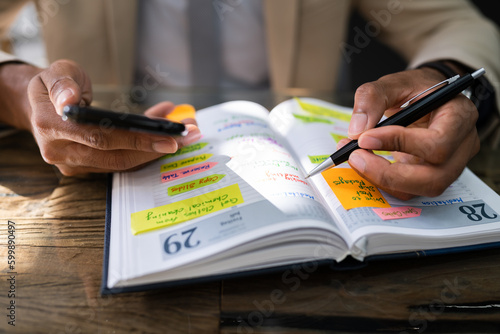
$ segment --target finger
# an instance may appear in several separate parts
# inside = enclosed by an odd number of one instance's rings
[[[355,100],[351,119],[348,130],[348,136],[355,139],[359,137],[360,134],[366,130],[374,127],[379,121],[384,114],[386,110],[393,106],[396,100],[400,100],[401,90],[401,84],[397,84],[391,80],[383,80],[382,78],[376,81],[364,84],[357,89],[355,93]]]
[[[429,128],[390,126],[372,129],[367,131],[360,136],[358,142],[361,148],[373,150],[385,150],[403,152],[417,156],[428,162],[435,164],[441,164],[448,160],[456,151],[460,145],[469,134],[476,135],[475,123],[477,118],[477,111],[470,101],[465,98],[466,102],[459,99],[438,109],[432,119]],[[469,152],[462,152],[468,156],[466,157],[471,158]]]
[[[462,172],[470,158],[470,153],[479,147],[479,140],[476,134],[470,133],[465,139],[456,152],[466,152],[466,154],[455,154],[445,163],[441,165],[437,165],[426,163],[415,164],[398,162],[392,163],[383,158],[370,153],[364,150],[357,150],[350,155],[349,164],[361,175],[382,189],[401,199],[408,199],[415,195],[432,197],[440,195]]]
[[[51,66],[40,74],[40,78],[48,92],[50,100],[54,106],[58,114],[62,115],[62,110],[65,105],[72,104],[82,104],[89,105],[92,99],[92,95],[90,79],[88,77],[80,66],[73,62],[68,60],[61,60],[51,64]]]
[[[340,140],[337,144],[337,150],[341,148],[347,144],[352,140],[348,138],[344,138]]]
[[[144,113],[146,116],[151,117],[155,117],[164,118],[171,112],[172,112],[175,107],[175,105],[171,102],[165,101],[157,104],[147,109]]]
[[[352,118],[349,126],[348,133],[350,138],[357,139],[362,132],[375,126],[384,114],[389,115],[399,110],[399,106],[410,98],[428,87],[432,84],[439,82],[441,78],[437,73],[421,70],[411,70],[387,75],[375,81],[364,84],[356,90]]]
[[[58,149],[52,150],[50,154],[45,154],[44,158],[47,163],[57,166],[64,175],[71,176],[81,173],[96,172],[105,172],[124,171],[139,167],[164,155],[160,153],[124,150],[103,151],[94,149],[85,145],[74,143],[66,143],[59,142],[53,143],[53,147]]]
[[[66,122],[57,116],[57,119],[53,119],[51,124],[52,128],[49,134],[44,134],[41,140],[56,141],[63,143],[73,142],[81,144],[100,151],[125,150],[167,154],[176,152],[179,148],[190,144],[200,139],[201,135],[199,128],[195,125],[186,125],[187,134],[184,136],[157,135],[114,128],[113,126],[109,127],[77,124],[70,122]],[[54,152],[47,152],[43,149],[45,145],[42,141],[39,145],[41,147],[42,155],[52,155]],[[38,124],[36,129],[43,129],[48,127]],[[46,150],[54,150],[51,143]]]

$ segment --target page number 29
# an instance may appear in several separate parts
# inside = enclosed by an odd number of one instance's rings
[[[493,215],[489,215],[486,211],[484,202],[479,204],[474,204],[470,206],[464,205],[459,207],[460,212],[461,212],[466,215],[469,220],[474,221],[480,221],[484,218],[489,219],[493,219],[497,218],[497,214],[493,212]]]
[[[172,255],[177,253],[183,248],[194,248],[200,244],[200,239],[195,242],[192,241],[191,238],[196,229],[196,227],[182,232],[180,236],[176,233],[173,234],[166,238],[164,245],[164,249],[167,254]]]

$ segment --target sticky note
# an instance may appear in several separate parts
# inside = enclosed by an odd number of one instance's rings
[[[391,207],[377,188],[371,183],[360,176],[353,170],[349,168],[331,168],[321,173],[324,178],[343,206],[347,210],[359,207],[369,207],[386,208]]]
[[[171,121],[175,121],[180,122],[185,119],[190,118],[195,119],[195,109],[192,105],[186,104],[182,104],[175,106],[174,110],[165,117]]]
[[[237,183],[229,186],[201,195],[158,207],[137,212],[131,214],[131,230],[134,235],[145,232],[174,225],[197,218],[228,208],[235,206],[244,202],[241,192]]]
[[[168,182],[177,179],[197,174],[209,170],[218,164],[217,162],[206,162],[202,163],[188,167],[183,168],[172,171],[166,172],[161,174],[161,182]]]
[[[184,167],[203,162],[209,159],[214,154],[210,154],[206,153],[206,154],[197,155],[192,157],[172,162],[168,163],[161,166],[161,172],[164,172]]]
[[[422,209],[408,206],[402,207],[380,208],[376,208],[372,210],[382,219],[385,220],[399,219],[408,218],[420,217]]]
[[[214,184],[220,181],[226,175],[220,174],[214,174],[202,178],[187,182],[175,185],[168,188],[168,196],[172,196],[180,194]]]

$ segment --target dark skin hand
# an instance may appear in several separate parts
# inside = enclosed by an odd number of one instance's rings
[[[178,148],[196,141],[202,135],[193,121],[187,121],[188,136],[162,136],[96,126],[75,124],[61,119],[62,107],[68,104],[90,105],[92,99],[91,82],[81,67],[72,61],[62,60],[53,63],[48,69],[41,69],[25,64],[14,63],[2,65],[0,76],[4,89],[1,99],[5,111],[0,117],[0,121],[31,132],[36,140],[43,158],[48,163],[54,165],[66,176],[95,172],[106,172],[123,171],[135,169],[165,154],[175,152]],[[162,102],[147,110],[145,114],[150,117],[164,117],[175,108],[171,102]],[[14,75],[19,79],[13,85],[11,79]]]
[[[392,126],[374,128],[383,115],[389,116],[400,110],[399,106],[415,95],[446,78],[434,69],[423,68],[421,69],[401,72],[385,76],[376,81],[361,85],[356,92],[353,115],[349,128],[349,138],[358,139],[359,146],[365,150],[357,150],[351,154],[348,162],[359,174],[385,191],[405,201],[415,196],[439,196],[461,174],[469,160],[479,151],[480,144],[475,124],[478,116],[477,109],[471,101],[461,94],[420,120],[408,127]],[[392,151],[396,162],[392,163],[383,158],[372,153],[371,150],[383,150]],[[349,140],[339,142],[338,147],[345,145]]]

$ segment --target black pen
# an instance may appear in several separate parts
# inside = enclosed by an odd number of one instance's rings
[[[390,117],[379,123],[374,127],[379,127],[391,125],[407,126],[418,120],[447,102],[453,98],[473,83],[473,81],[485,73],[484,67],[470,74],[467,74],[461,77],[457,76],[448,79],[428,89],[414,97],[409,101],[401,106],[403,109]],[[357,140],[353,140],[338,150],[311,171],[306,177],[307,178],[328,168],[336,166],[348,160],[351,153],[360,148]],[[443,83],[447,83],[447,85],[429,94],[413,103],[408,106],[410,101],[431,89]]]
[[[184,135],[187,133],[185,125],[181,123],[171,121],[167,119],[162,119],[158,118],[154,119],[142,115],[127,113],[119,113],[112,111],[88,106],[68,105],[63,108],[63,120],[69,119],[78,123],[102,126],[108,128],[114,127],[132,131],[145,132],[160,135]]]

